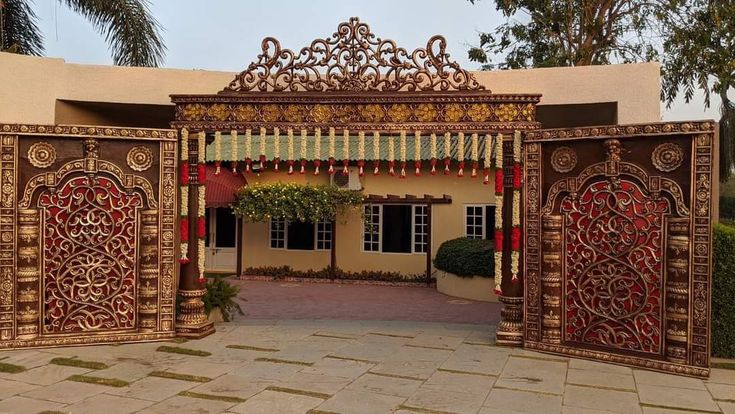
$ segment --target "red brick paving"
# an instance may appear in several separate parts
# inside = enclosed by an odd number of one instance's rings
[[[444,295],[429,287],[405,287],[268,281],[255,281],[229,280],[241,286],[240,297],[247,300],[242,306],[247,318],[260,319],[324,319],[347,320],[420,321],[495,325],[499,321],[501,304],[480,302],[456,298]]]

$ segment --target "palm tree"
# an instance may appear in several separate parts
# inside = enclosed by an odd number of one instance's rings
[[[56,0],[87,18],[105,39],[111,49],[114,64],[125,66],[157,66],[162,62],[166,48],[159,32],[161,26],[150,13],[148,0]],[[0,51],[6,51],[28,55],[40,55],[44,53],[43,37],[38,28],[36,15],[32,9],[30,0],[0,0]]]

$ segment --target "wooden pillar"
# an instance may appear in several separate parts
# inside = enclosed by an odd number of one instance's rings
[[[198,138],[194,133],[189,141],[189,156],[188,160],[189,170],[189,189],[188,210],[189,238],[188,251],[189,263],[182,265],[178,294],[182,298],[176,320],[176,332],[178,336],[193,338],[201,338],[214,332],[213,323],[209,322],[204,307],[202,299],[206,292],[205,284],[199,282],[198,253],[197,235],[198,231],[198,198],[200,187],[198,176]]]
[[[512,281],[511,268],[511,240],[513,196],[513,135],[506,135],[503,144],[503,172],[504,176],[503,211],[503,231],[504,239],[502,269],[501,295],[498,300],[505,305],[501,313],[501,319],[496,329],[496,341],[497,345],[516,346],[522,346],[523,342],[523,284],[522,265],[520,267],[517,281]],[[523,258],[523,245],[519,256]]]

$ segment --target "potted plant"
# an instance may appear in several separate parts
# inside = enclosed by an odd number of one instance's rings
[[[223,321],[228,322],[232,320],[235,312],[244,315],[244,313],[235,299],[240,291],[240,287],[229,283],[223,278],[217,277],[208,279],[207,286],[207,293],[204,295],[203,300],[205,307],[205,311],[211,320],[215,322],[219,322]]]

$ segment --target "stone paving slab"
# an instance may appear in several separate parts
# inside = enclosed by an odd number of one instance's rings
[[[0,375],[0,413],[38,413],[44,411],[71,413],[310,413],[428,413],[515,414],[524,413],[599,414],[622,413],[660,414],[715,413],[735,414],[735,370],[714,369],[707,381],[493,345],[492,326],[482,325],[400,321],[258,320],[245,319],[231,323],[219,324],[217,333],[203,340],[0,352],[0,358],[29,368],[22,373]],[[49,364],[56,355],[106,364],[110,367],[98,370]],[[156,351],[162,345],[209,352],[207,357]],[[73,374],[92,378],[91,384],[67,380]],[[94,378],[117,380],[115,384],[96,383]]]

